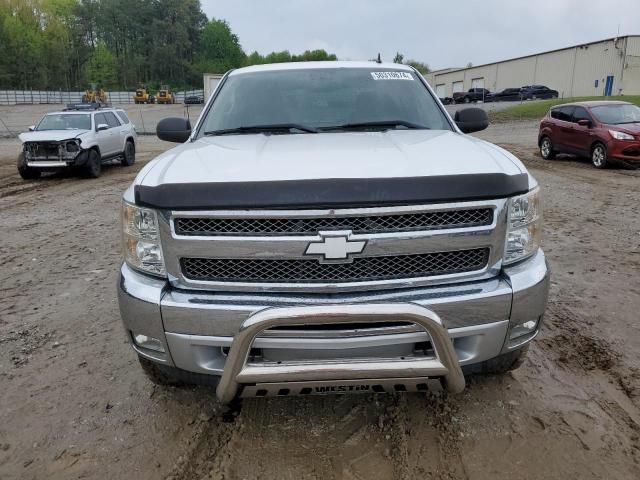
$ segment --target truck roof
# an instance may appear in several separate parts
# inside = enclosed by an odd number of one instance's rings
[[[249,66],[233,70],[230,74],[230,76],[247,73],[287,70],[294,70],[344,68],[359,68],[393,70],[410,72],[414,71],[413,67],[407,65],[392,63],[378,63],[371,61],[317,61],[313,62],[300,62],[278,63]]]

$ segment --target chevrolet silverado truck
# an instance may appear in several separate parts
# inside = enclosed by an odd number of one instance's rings
[[[165,118],[156,127],[160,139],[182,143],[147,164],[124,194],[122,206],[124,257],[118,284],[119,304],[125,331],[145,373],[158,384],[203,383],[216,386],[217,398],[224,404],[237,398],[356,392],[425,391],[433,386],[454,393],[464,390],[466,374],[505,372],[520,365],[530,341],[539,333],[547,300],[550,273],[540,245],[541,213],[539,185],[515,156],[496,146],[465,134],[488,127],[486,113],[476,108],[460,110],[451,118],[421,75],[410,66],[364,62],[322,62],[251,66],[226,73],[193,128],[187,119]]]

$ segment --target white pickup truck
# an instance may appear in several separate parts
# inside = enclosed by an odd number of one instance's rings
[[[69,105],[65,110],[46,114],[36,125],[29,127],[29,131],[18,135],[23,147],[18,157],[17,165],[18,171],[23,179],[38,179],[43,172],[72,168],[79,170],[85,177],[95,178],[100,176],[102,164],[107,161],[118,160],[125,166],[134,165],[137,134],[134,127],[124,110],[105,107],[98,103]]]
[[[480,109],[460,110],[452,120],[418,71],[398,64],[319,62],[246,67],[229,73],[222,79],[193,129],[187,119],[164,119],[156,129],[160,139],[182,143],[146,165],[123,196],[124,259],[118,287],[120,310],[126,332],[145,372],[156,383],[192,382],[214,384],[221,403],[240,397],[301,395],[351,392],[424,391],[438,378],[446,390],[459,393],[465,386],[465,374],[506,371],[517,366],[541,326],[549,285],[549,269],[540,245],[541,214],[539,185],[518,159],[501,148],[465,134],[488,127],[487,115]]]

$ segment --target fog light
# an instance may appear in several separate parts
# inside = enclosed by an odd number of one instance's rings
[[[162,342],[158,339],[141,334],[133,334],[133,339],[135,344],[139,347],[163,353],[165,352]]]
[[[538,324],[538,320],[532,320],[519,324],[514,325],[511,329],[509,337],[510,340],[516,339],[520,337],[534,333],[536,331]]]

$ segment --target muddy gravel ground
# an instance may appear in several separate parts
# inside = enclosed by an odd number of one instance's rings
[[[106,167],[100,180],[86,180],[63,175],[25,183],[15,173],[16,140],[0,142],[0,380],[0,479],[136,478],[237,479],[516,479],[640,479],[640,188],[640,172],[621,169],[597,171],[586,162],[571,157],[545,163],[535,149],[535,123],[491,126],[482,136],[502,144],[522,158],[543,187],[545,206],[544,246],[553,270],[550,304],[543,329],[522,368],[504,376],[473,377],[464,393],[452,398],[436,391],[427,395],[338,396],[247,400],[233,422],[225,423],[210,388],[156,388],[144,378],[120,326],[115,290],[120,254],[118,218],[120,195],[143,164],[169,146],[149,137],[141,141],[135,167]]]

